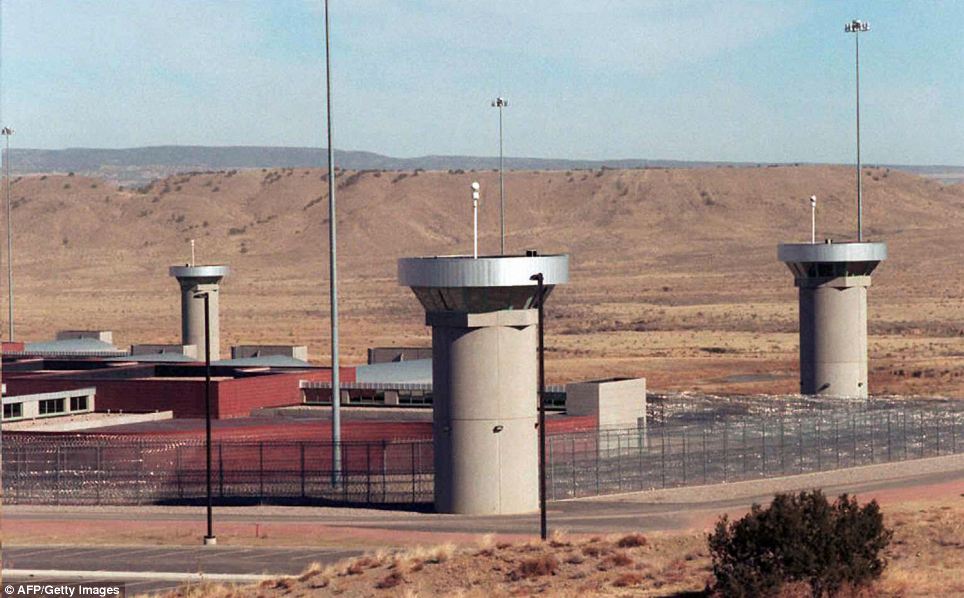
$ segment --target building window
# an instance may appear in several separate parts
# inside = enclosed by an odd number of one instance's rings
[[[22,418],[22,403],[3,404],[3,419]]]
[[[88,403],[88,398],[85,396],[76,396],[70,398],[70,411],[83,411],[87,409]]]
[[[57,399],[48,399],[39,401],[39,415],[48,415],[62,413],[65,411],[65,398],[59,398]]]

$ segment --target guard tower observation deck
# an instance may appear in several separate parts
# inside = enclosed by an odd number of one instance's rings
[[[568,255],[524,256],[453,256],[399,259],[398,268],[399,284],[411,287],[426,312],[426,324],[432,327],[433,351],[433,429],[435,452],[435,505],[438,512],[468,514],[503,514],[532,512],[538,509],[537,376],[537,330],[539,301],[544,301],[555,285],[568,282]],[[544,295],[539,298],[537,283],[530,278],[540,272],[544,279]]]
[[[871,274],[887,256],[887,244],[858,242],[828,243],[782,244],[778,245],[778,259],[786,264],[794,275],[799,297],[800,388],[801,394],[849,397],[868,397],[867,332],[867,289],[871,283]]]

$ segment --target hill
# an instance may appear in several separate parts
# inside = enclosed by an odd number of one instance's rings
[[[647,375],[655,388],[791,391],[796,387],[796,301],[791,275],[775,258],[777,242],[809,240],[809,194],[819,195],[818,235],[840,241],[853,236],[853,171],[847,167],[775,167],[746,168],[535,171],[512,172],[506,179],[508,246],[513,253],[529,248],[572,253],[573,283],[555,292],[550,310],[550,381],[607,375]],[[189,239],[197,239],[199,261],[230,263],[232,271],[224,286],[222,333],[226,343],[263,341],[308,343],[315,358],[327,354],[327,183],[324,169],[263,169],[174,174],[134,191],[88,176],[42,175],[17,178],[13,184],[18,330],[33,338],[48,336],[58,328],[111,328],[120,343],[176,340],[178,315],[176,285],[167,275],[167,266],[187,261]],[[866,237],[889,242],[891,257],[879,270],[870,293],[872,389],[964,395],[964,281],[959,274],[964,247],[964,189],[886,168],[867,168],[864,181]],[[355,171],[338,171],[343,350],[347,361],[360,361],[368,346],[426,344],[429,336],[415,298],[395,283],[395,260],[400,256],[463,253],[471,250],[470,181],[479,180],[483,188],[480,249],[491,252],[498,248],[498,176],[495,172]]]
[[[324,168],[328,162],[325,148],[245,146],[212,147],[206,146],[155,146],[123,149],[73,148],[58,150],[16,149],[12,151],[11,167],[16,174],[73,173],[101,178],[126,186],[141,186],[153,180],[184,172],[237,169],[282,168]],[[447,155],[432,155],[409,158],[396,158],[371,152],[336,150],[336,165],[352,170],[481,170],[498,168],[498,157]],[[723,166],[760,166],[764,164],[646,159],[577,160],[509,156],[505,158],[505,168],[516,170],[559,170],[588,169],[699,168]],[[960,182],[964,176],[964,166],[891,166],[895,168],[948,182]]]

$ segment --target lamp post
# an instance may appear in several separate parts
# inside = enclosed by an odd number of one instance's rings
[[[816,195],[810,195],[811,215],[811,243],[814,244],[816,243],[815,226],[815,215],[816,211],[817,199]]]
[[[480,195],[480,186],[478,182],[471,183],[473,207],[473,258],[478,259],[478,206]]]
[[[856,95],[856,164],[857,186],[857,241],[862,243],[862,193],[861,170],[860,139],[860,80],[859,57],[859,34],[870,30],[869,23],[855,19],[845,25],[845,32],[854,34],[855,44]]]
[[[325,14],[326,97],[329,206],[329,247],[330,269],[330,303],[332,403],[332,484],[337,486],[340,482],[341,472],[341,445],[340,390],[337,273],[336,214],[334,159],[332,124],[331,63],[330,48],[329,1],[325,0],[324,8]]]
[[[6,214],[7,256],[8,299],[8,340],[12,342],[14,339],[14,302],[13,279],[12,254],[11,186],[10,169],[10,138],[14,132],[10,127],[4,127],[0,132],[6,139],[6,149],[4,162],[5,170],[5,192]]]
[[[539,357],[538,366],[539,389],[538,394],[538,429],[539,451],[538,458],[539,492],[540,526],[540,537],[544,542],[547,538],[546,477],[546,429],[545,406],[545,380],[544,357],[544,279],[543,273],[537,273],[529,278],[538,284],[537,296],[538,308],[538,353]]]
[[[504,167],[503,144],[503,109],[508,106],[508,102],[505,98],[499,97],[492,101],[491,106],[499,109],[499,172],[500,194],[500,255],[505,255],[505,212],[504,189]]]
[[[203,540],[204,545],[216,545],[217,541],[213,531],[212,484],[212,432],[211,409],[211,394],[210,325],[209,292],[196,294],[194,298],[204,298],[205,350],[205,408],[206,430],[206,487],[207,533]]]

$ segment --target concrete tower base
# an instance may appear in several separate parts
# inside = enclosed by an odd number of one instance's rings
[[[480,515],[508,514],[532,512],[538,509],[538,449],[536,422],[537,390],[537,309],[522,309],[481,313],[427,312],[426,323],[432,327],[433,347],[433,420],[435,472],[435,507],[438,512]]]
[[[228,272],[228,268],[224,266],[178,266],[170,268],[170,274],[177,278],[181,291],[181,319],[182,345],[193,345],[197,347],[198,359],[204,360],[206,348],[205,337],[205,318],[204,299],[197,294],[208,293],[210,313],[210,356],[212,361],[220,359],[219,308],[219,288],[221,280]]]
[[[802,394],[866,398],[868,394],[867,367],[867,289],[871,283],[870,275],[796,279],[796,285],[799,289],[800,384]]]

